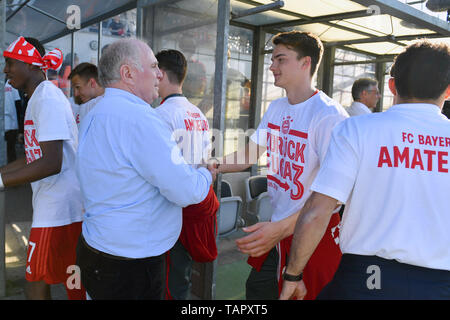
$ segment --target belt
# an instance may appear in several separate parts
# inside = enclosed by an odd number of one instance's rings
[[[128,261],[133,260],[138,260],[136,259],[112,255],[98,250],[88,245],[83,236],[81,235],[80,234],[80,238],[83,245],[92,252],[98,255],[100,255],[106,258],[116,260]]]

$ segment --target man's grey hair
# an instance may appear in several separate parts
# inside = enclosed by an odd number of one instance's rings
[[[102,86],[105,87],[117,81],[121,80],[120,69],[123,64],[133,65],[141,71],[143,70],[141,60],[141,53],[142,51],[139,45],[140,40],[132,39],[121,39],[109,45],[104,51],[100,59],[98,68],[99,72],[99,81]]]
[[[378,81],[374,79],[368,78],[361,78],[357,80],[353,83],[352,90],[352,96],[355,101],[359,99],[361,95],[364,90],[368,90],[372,86],[378,86]]]

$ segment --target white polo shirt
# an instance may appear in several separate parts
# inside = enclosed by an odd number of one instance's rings
[[[71,104],[72,109],[75,120],[78,127],[79,129],[82,120],[94,107],[97,103],[103,96],[104,95],[101,95],[90,100],[83,104],[79,105],[74,102],[73,97],[72,97],[68,100],[72,103]]]
[[[210,158],[211,146],[211,140],[209,132],[209,126],[208,121],[205,116],[198,107],[189,102],[187,98],[183,96],[175,96],[169,98],[162,103],[156,110],[158,114],[169,126],[173,132],[171,138],[179,147],[186,162],[195,168]]]
[[[346,110],[350,117],[351,116],[356,116],[361,115],[368,114],[372,113],[370,109],[364,104],[360,102],[354,101]]]
[[[346,203],[340,234],[340,245],[342,252],[361,255],[374,255],[387,259],[394,259],[402,263],[435,269],[450,270],[450,203],[448,193],[450,189],[449,159],[450,143],[450,121],[443,116],[437,106],[429,104],[402,104],[395,105],[385,112],[351,118],[338,125],[334,130],[326,158],[310,190],[324,194]]]
[[[310,187],[325,156],[333,127],[348,116],[343,107],[320,91],[309,99],[299,104],[291,105],[286,97],[275,100],[271,103],[256,131],[251,137],[252,141],[267,148],[268,174],[268,191],[271,198],[271,203],[274,209],[271,220],[278,221],[290,216],[300,210],[310,195]]]

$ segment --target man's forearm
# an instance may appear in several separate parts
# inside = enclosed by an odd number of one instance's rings
[[[0,174],[10,172],[24,168],[27,165],[25,156],[16,160],[0,168]]]
[[[220,165],[218,171],[221,173],[240,172],[245,170],[251,167],[252,165],[257,164],[258,160],[261,155],[265,151],[265,147],[259,146],[251,141],[249,144],[237,151],[227,155],[219,159]]]
[[[9,170],[6,172],[2,173],[2,179],[5,186],[6,187],[16,186],[40,180],[49,176],[59,173],[59,170],[54,166],[46,162],[44,158],[41,158],[29,164],[15,170]]]
[[[301,212],[295,226],[293,239],[290,254],[289,263],[285,271],[290,274],[298,274],[302,271],[321,240],[327,228],[334,208],[335,208],[337,201],[329,197],[315,193],[309,198]]]

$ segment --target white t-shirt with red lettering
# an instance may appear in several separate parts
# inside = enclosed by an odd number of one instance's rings
[[[340,234],[340,245],[342,253],[365,255],[374,255],[387,259],[394,259],[402,263],[435,269],[450,270],[450,204],[449,200],[450,180],[450,122],[435,104],[399,104],[392,107],[385,112],[351,118],[338,125],[334,130],[326,158],[311,189],[346,203]]]
[[[267,148],[268,175],[268,190],[273,208],[272,221],[278,221],[290,216],[302,208],[311,193],[310,187],[325,156],[332,130],[336,124],[349,117],[344,108],[321,91],[319,91],[306,101],[292,106],[286,97],[273,101],[264,115],[256,131],[251,137],[252,141]]]
[[[30,99],[26,110],[24,122],[24,135],[26,159],[28,164],[43,157],[39,142],[59,140],[63,140],[63,159],[60,173],[31,183],[33,194],[32,204],[33,208],[33,220],[32,227],[53,227],[71,224],[82,220],[82,204],[79,183],[75,171],[75,158],[78,141],[77,137],[78,133],[77,127],[72,113],[70,104],[62,91],[49,81],[43,81],[38,85]]]
[[[73,98],[70,98],[69,102],[70,101],[74,118],[79,129],[82,120],[95,106],[99,100],[104,96],[102,95],[101,95],[90,100],[83,104],[79,105],[74,102]]]
[[[187,98],[183,96],[175,96],[169,98],[162,103],[156,110],[158,114],[169,126],[172,132],[172,138],[176,143],[187,163],[196,168],[201,164],[209,159],[211,151],[211,147],[208,120],[198,107],[189,102]],[[180,153],[173,151],[173,160],[177,163],[179,154]]]

